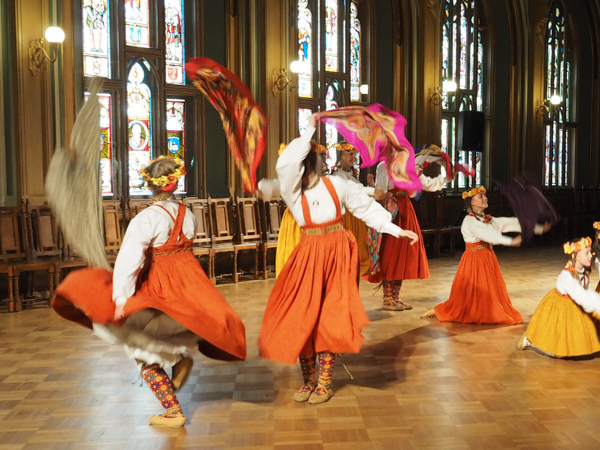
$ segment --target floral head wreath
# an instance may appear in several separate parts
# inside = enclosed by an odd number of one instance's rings
[[[480,193],[486,193],[486,190],[484,186],[479,186],[468,191],[464,191],[462,194],[462,198],[465,199],[475,196]]]
[[[593,224],[593,228],[597,230],[600,230],[600,221],[598,222],[594,222]]]
[[[336,143],[331,146],[340,152],[345,151],[357,151],[350,143],[346,142],[339,142],[341,143]]]
[[[592,245],[592,241],[590,237],[585,237],[576,242],[568,242],[563,245],[563,249],[565,254],[569,255],[580,251]]]
[[[142,166],[139,172],[144,180],[146,182],[158,187],[162,187],[164,191],[174,190],[177,185],[178,180],[186,173],[183,161],[180,159],[162,155],[156,159],[150,161],[148,165]],[[155,162],[164,159],[172,159],[176,164],[174,172],[170,174],[157,177],[152,177],[148,171],[147,168]]]
[[[313,142],[315,141],[311,141],[311,151],[315,152],[318,154],[326,154],[327,152],[327,148],[322,145],[318,144],[318,145]],[[279,148],[278,155],[280,156],[287,147],[287,145],[283,143],[281,143]]]

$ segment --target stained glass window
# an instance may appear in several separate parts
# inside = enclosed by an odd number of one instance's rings
[[[139,172],[142,166],[148,164],[153,155],[152,139],[151,100],[151,92],[149,87],[145,82],[146,72],[140,63],[135,63],[132,67],[129,74],[127,88],[128,147],[129,151],[129,168],[128,172],[129,176],[129,187],[131,195],[149,194],[144,188],[144,182]]]
[[[109,7],[108,0],[85,0],[83,3],[82,15],[83,21],[83,46],[84,72],[85,76],[96,76],[110,78],[110,50]]]
[[[338,44],[339,33],[338,12],[338,0],[326,0],[325,31],[325,67],[327,71],[334,72],[338,72],[338,57],[339,53]]]
[[[326,124],[325,128],[326,132],[326,145],[328,149],[328,154],[326,159],[327,165],[330,168],[334,167],[337,162],[337,150],[331,146],[339,141],[337,129],[333,126]],[[326,110],[338,109],[339,105],[338,99],[339,95],[339,83],[335,81],[328,86],[326,97]]]
[[[102,194],[106,196],[110,196],[114,194],[113,181],[114,183],[112,144],[112,135],[111,94],[101,93],[97,95],[100,106],[100,149],[101,155],[100,166],[101,176]],[[89,93],[85,92],[84,97],[87,102],[89,97]]]
[[[570,80],[570,64],[567,58],[567,53],[565,23],[565,18],[558,2],[553,2],[550,16],[546,31],[546,66],[547,70],[545,84],[545,98],[550,99],[556,95],[560,96],[561,103],[544,115],[545,142],[544,147],[544,182],[546,186],[566,187],[570,185],[569,168],[569,133],[574,124],[571,119],[570,108],[571,91]]]
[[[125,0],[125,25],[126,29],[125,36],[125,40],[127,45],[139,47],[150,47],[149,18],[149,0]]]
[[[441,29],[442,84],[443,88],[441,144],[455,163],[465,163],[475,168],[476,173],[472,178],[459,174],[452,187],[461,189],[481,184],[483,180],[482,169],[483,165],[481,153],[463,151],[456,148],[458,127],[457,123],[459,111],[473,110],[484,111],[483,76],[484,40],[479,29],[478,2],[474,0],[444,0]],[[454,92],[446,91],[448,82],[454,82],[457,88]]]
[[[351,82],[350,97],[352,101],[360,101],[361,69],[361,24],[358,18],[358,8],[355,2],[351,2],[350,7],[351,28],[350,29],[350,80]]]
[[[303,108],[299,108],[298,112],[299,122],[299,135],[301,135],[308,126],[309,122],[309,118],[312,114],[314,112],[310,109]]]
[[[298,75],[298,96],[303,97],[312,98],[312,50],[313,46],[312,39],[312,13],[308,4],[308,0],[300,0],[298,3],[298,42],[299,46],[298,51],[298,60],[301,64],[301,70]]]
[[[169,99],[167,102],[166,112],[167,116],[166,124],[167,136],[167,145],[169,154],[175,158],[178,158],[185,162],[185,148],[186,144],[185,127],[186,112],[185,107],[185,100],[179,99]],[[182,176],[179,181],[176,193],[186,193],[186,187],[185,176]]]
[[[183,65],[185,59],[184,42],[183,38],[184,34],[183,7],[183,0],[165,0],[165,50],[166,72],[166,79],[167,83],[176,84],[184,84],[184,75]]]

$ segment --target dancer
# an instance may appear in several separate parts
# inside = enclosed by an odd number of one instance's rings
[[[598,221],[593,223],[593,227],[596,231],[595,232],[595,238],[593,248],[593,254],[598,258],[600,258],[600,221]],[[599,281],[596,287],[596,292],[600,293],[600,281]]]
[[[166,411],[162,414],[150,417],[150,424],[178,428],[185,424],[186,418],[174,392],[186,381],[192,366],[191,355],[199,350],[208,356],[224,360],[244,360],[246,355],[245,332],[242,322],[217,289],[212,285],[191,251],[196,225],[195,217],[190,210],[175,200],[173,196],[178,180],[184,173],[183,162],[167,157],[160,157],[140,172],[153,192],[154,204],[133,218],[128,227],[112,273],[104,269],[84,269],[70,273],[58,288],[51,306],[63,317],[91,328],[102,339],[112,344],[122,344],[128,356],[137,362],[143,379]],[[173,366],[173,379],[169,378],[164,369]]]
[[[350,144],[346,142],[334,144],[338,154],[338,162],[333,172],[333,175],[341,177],[360,186],[365,194],[379,198],[383,197],[383,192],[370,186],[363,186],[358,177],[358,172],[354,166],[357,155],[357,150]],[[352,232],[357,241],[359,250],[359,277],[368,274],[370,269],[370,263],[369,250],[367,240],[367,227],[365,223],[351,214],[349,210],[346,210],[343,222],[344,228]]]
[[[511,238],[502,234],[509,232],[521,233],[521,227],[517,218],[511,217],[494,217],[483,214],[488,205],[485,188],[481,186],[464,192],[462,196],[465,201],[468,214],[463,221],[461,230],[466,247],[460,262],[453,282],[449,299],[426,313],[423,317],[436,317],[441,321],[484,324],[514,324],[523,323],[522,315],[512,306],[500,269],[498,261],[492,248],[493,245],[520,246],[522,239],[520,235]],[[538,235],[548,230],[550,225],[536,225],[534,232]]]
[[[298,402],[323,403],[332,397],[331,379],[336,353],[358,353],[363,339],[361,331],[369,322],[360,297],[357,284],[358,254],[356,239],[342,227],[342,215],[346,207],[358,218],[377,230],[416,242],[418,238],[415,233],[401,229],[392,223],[390,214],[356,185],[339,177],[320,177],[318,171],[317,154],[311,151],[310,140],[315,131],[319,114],[313,114],[303,135],[290,143],[277,162],[277,174],[281,184],[281,194],[294,218],[302,228],[302,237],[277,279],[267,305],[259,338],[259,348],[263,357],[292,365],[299,357],[305,383],[293,397]],[[318,383],[314,381],[316,358],[320,365]]]
[[[397,239],[392,236],[384,235],[381,240],[381,245],[379,249],[379,270],[369,275],[368,282],[379,283],[383,286],[383,309],[394,311],[411,310],[413,306],[400,300],[400,292],[403,280],[412,279],[424,279],[430,277],[427,258],[418,221],[412,204],[406,192],[395,188],[388,175],[386,162],[380,162],[377,168],[375,181],[369,176],[369,181],[378,191],[384,193],[378,197],[384,207],[395,216],[394,222],[403,229],[415,232],[419,237],[419,245],[409,246],[405,240]],[[423,190],[433,192],[441,190],[452,179],[448,179],[442,174],[435,178],[431,178],[420,173],[420,178]],[[417,167],[417,172],[422,172],[422,167]]]
[[[567,242],[564,246],[564,252],[569,256],[569,260],[557,278],[556,285],[541,301],[531,319],[526,331],[517,345],[518,350],[529,348],[535,349],[548,356],[559,358],[589,355],[600,351],[600,341],[598,336],[600,307],[600,295],[590,288],[590,275],[592,262],[600,272],[600,263],[597,257],[593,257],[591,249],[592,241],[588,236],[576,242]]]

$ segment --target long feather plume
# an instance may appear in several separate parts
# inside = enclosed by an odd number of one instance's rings
[[[72,131],[70,145],[66,148],[57,148],[50,164],[45,184],[48,201],[58,220],[66,242],[89,266],[110,269],[105,250],[104,242],[102,201],[100,175],[100,107],[97,95],[101,86],[100,78],[96,78],[92,83],[88,99],[80,110]]]

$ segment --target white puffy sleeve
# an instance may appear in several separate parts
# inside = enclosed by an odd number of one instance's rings
[[[508,236],[504,236],[500,230],[492,224],[498,219],[493,217],[491,224],[486,224],[471,216],[466,216],[461,227],[462,234],[470,234],[482,241],[495,245],[501,245],[510,246],[512,242],[512,238]]]
[[[308,126],[301,137],[297,138],[290,142],[278,159],[276,166],[277,176],[280,181],[280,187],[281,195],[290,210],[294,205],[301,204],[302,188],[302,176],[304,173],[304,167],[303,162],[309,153],[311,148],[310,141],[316,129],[312,126]]]
[[[493,227],[502,233],[513,232],[521,233],[522,229],[520,223],[516,217],[493,217],[491,224]]]
[[[376,175],[375,188],[387,193],[389,189],[390,180],[386,168],[385,164],[380,163],[377,167],[376,171]]]
[[[441,190],[447,185],[447,180],[445,175],[441,174],[434,178],[426,176],[422,174],[419,176],[422,186],[422,190],[429,192],[436,192]]]
[[[387,233],[397,237],[403,229],[392,223],[392,217],[390,213],[371,197],[365,193],[361,184],[348,181],[338,177],[336,184],[336,191],[341,194],[341,199],[346,208],[357,218],[363,221],[370,227],[380,232]]]
[[[557,278],[557,288],[561,293],[565,293],[576,303],[584,309],[588,313],[594,312],[600,315],[600,294],[591,289],[586,289],[581,285],[579,281],[572,277],[568,271],[562,271]]]
[[[129,297],[135,293],[137,279],[145,259],[145,253],[148,248],[152,246],[152,241],[154,237],[154,230],[148,214],[140,214],[130,221],[119,252],[116,259],[113,275],[113,301],[118,305],[124,305]]]
[[[272,200],[273,198],[280,197],[281,195],[280,183],[279,179],[261,179],[258,183],[258,189],[262,192],[263,200],[268,201]]]

